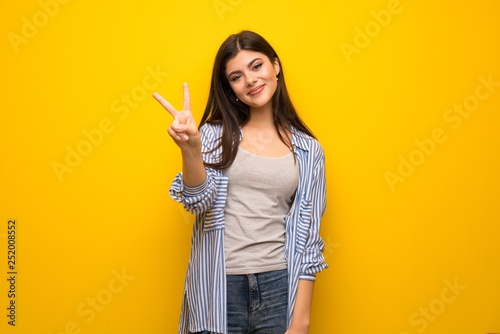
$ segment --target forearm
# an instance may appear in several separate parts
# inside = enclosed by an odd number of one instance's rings
[[[314,285],[314,281],[304,280],[299,280],[296,300],[295,302],[291,324],[288,332],[295,333],[307,333],[309,328],[310,322],[310,318]]]
[[[194,187],[199,185],[204,182],[206,177],[206,173],[201,155],[201,149],[196,148],[194,149],[182,149],[182,159],[183,181],[185,185]]]

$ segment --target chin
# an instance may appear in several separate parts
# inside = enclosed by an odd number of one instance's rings
[[[248,101],[247,105],[250,107],[255,108],[261,108],[266,106],[270,104],[272,100],[272,98],[266,98],[262,99],[258,99],[257,101]]]

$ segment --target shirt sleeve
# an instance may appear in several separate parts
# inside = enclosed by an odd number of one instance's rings
[[[178,173],[174,179],[169,190],[169,194],[174,200],[182,204],[187,211],[194,214],[202,213],[210,208],[216,199],[218,187],[222,177],[221,172],[212,168],[205,167],[206,177],[203,183],[197,186],[188,186],[183,183],[182,173]],[[202,142],[202,157],[205,162],[213,160],[215,155],[213,149],[215,146],[218,139],[216,132],[212,127],[206,124],[200,128],[200,134]]]
[[[178,173],[175,177],[169,190],[170,196],[176,201],[182,204],[187,211],[193,214],[197,214],[205,211],[211,207],[211,205],[215,198],[216,194],[216,186],[209,174],[208,168],[206,168],[207,176],[202,184],[198,186],[192,187],[185,185],[182,178],[182,173]]]
[[[310,200],[304,204],[307,208],[304,212],[309,216],[309,228],[303,255],[299,279],[314,281],[317,273],[328,267],[323,256],[324,242],[319,233],[321,220],[326,208],[326,184],[325,161],[323,150],[319,144],[315,153],[316,159],[312,175],[310,189],[311,193]]]

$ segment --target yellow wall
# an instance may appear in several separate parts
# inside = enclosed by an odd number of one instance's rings
[[[500,208],[499,108],[500,104],[500,4],[497,0],[471,1],[288,1],[240,0],[168,1],[27,0],[2,2],[0,9],[1,88],[0,93],[0,237],[2,278],[0,282],[0,333],[95,333],[175,333],[190,243],[191,219],[166,192],[180,165],[179,152],[165,131],[172,117],[149,96],[157,90],[179,107],[182,103],[182,81],[190,82],[193,110],[199,120],[207,97],[211,67],[217,47],[229,34],[250,28],[267,37],[281,56],[293,100],[326,149],[329,204],[322,228],[330,268],[317,278],[311,333],[439,334],[458,333],[500,333]],[[16,221],[15,299],[8,297],[8,227],[10,218]],[[7,325],[10,300],[16,303],[16,327]]]

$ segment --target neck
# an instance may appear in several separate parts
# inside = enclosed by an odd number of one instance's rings
[[[273,118],[273,114],[271,105],[267,105],[260,108],[250,108],[250,116],[248,121],[247,124],[253,126],[261,127],[265,127],[274,126]]]

